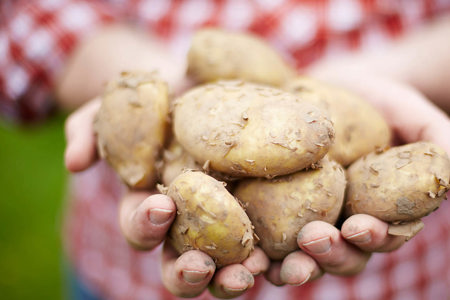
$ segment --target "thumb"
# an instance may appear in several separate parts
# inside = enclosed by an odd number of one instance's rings
[[[152,249],[158,245],[165,237],[176,214],[176,207],[173,201],[167,196],[160,194],[151,195],[150,193],[142,191],[137,191],[126,193],[122,200],[119,209],[119,216],[120,226],[123,234],[129,243],[137,249],[148,250]]]
[[[96,114],[100,107],[100,98],[96,98],[89,102],[70,115],[66,121],[65,126],[65,131],[67,143],[65,151],[65,164],[67,169],[72,172],[77,172],[85,170],[93,164],[97,159],[96,144],[96,139],[93,127],[93,122]]]
[[[392,129],[395,136],[405,143],[410,143],[420,141],[427,141],[432,142],[444,148],[450,156],[450,140],[449,136],[450,128],[450,120],[448,116],[415,88],[407,84],[388,78],[373,75],[353,73],[349,72],[342,76],[317,76],[321,79],[348,89],[354,92],[373,105],[382,115]]]
[[[436,144],[442,147],[450,156],[450,140],[449,136],[450,128],[450,121],[449,117],[422,94],[412,87],[408,85],[391,81],[385,81],[378,85],[378,95],[373,93],[375,88],[372,85],[372,90],[373,96],[369,97],[369,101],[376,101],[382,113],[396,135],[405,143],[410,143],[420,141],[428,141]],[[379,99],[372,99],[376,96]],[[379,94],[383,90],[383,95]]]

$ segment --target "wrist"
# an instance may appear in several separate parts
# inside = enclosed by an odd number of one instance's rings
[[[448,54],[450,50],[450,40],[444,38],[450,34],[450,16],[435,21],[420,29],[403,37],[384,48],[379,49],[375,52],[364,51],[326,61],[319,62],[311,67],[307,72],[311,76],[336,83],[340,83],[347,80],[347,77],[371,77],[375,76],[400,82],[412,86],[445,111],[450,112],[450,87],[447,82],[450,75],[450,58]]]

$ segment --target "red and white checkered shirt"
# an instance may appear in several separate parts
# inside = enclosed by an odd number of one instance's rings
[[[0,112],[12,119],[30,120],[43,117],[52,110],[51,90],[58,75],[74,47],[96,27],[119,20],[131,22],[164,38],[175,51],[184,52],[188,46],[191,34],[197,28],[207,25],[254,32],[267,40],[282,53],[291,58],[300,69],[319,59],[355,49],[376,47],[425,22],[435,15],[450,9],[450,0],[322,0],[318,1],[270,0],[241,1],[237,0],[192,0],[188,1],[140,0],[33,0],[0,0]],[[123,238],[118,227],[117,204],[123,188],[109,167],[102,161],[89,170],[74,176],[71,182],[71,199],[67,215],[66,230],[67,252],[77,272],[88,286],[108,299],[173,299],[161,283],[159,267],[160,248],[150,252],[140,252],[132,249]],[[239,299],[448,299],[450,291],[450,204],[445,200],[440,209],[424,219],[426,229],[398,250],[391,253],[374,254],[363,273],[353,277],[339,277],[328,275],[299,287],[275,287],[258,276],[254,287]],[[210,299],[210,295],[206,291],[199,299]]]

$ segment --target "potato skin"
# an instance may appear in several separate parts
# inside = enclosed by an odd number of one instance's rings
[[[126,184],[133,188],[150,188],[154,186],[157,178],[155,165],[165,141],[169,108],[167,84],[157,78],[153,73],[135,72],[123,72],[120,78],[109,83],[102,97],[102,103],[94,123],[94,129],[97,135],[97,147],[101,156],[112,166]]]
[[[207,163],[203,165],[198,164],[194,159],[179,143],[176,139],[173,139],[168,147],[164,151],[162,161],[158,162],[158,170],[161,181],[164,186],[169,186],[172,181],[179,175],[188,170],[202,171],[206,174],[218,180],[226,183],[227,190],[231,190],[233,181],[239,180],[239,178],[230,176],[226,174],[214,171],[210,169]]]
[[[373,153],[361,158],[350,166],[348,170],[348,184],[345,207],[347,215],[362,213],[374,216],[384,221],[396,223],[406,221],[412,221],[427,215],[439,207],[440,203],[444,199],[449,188],[450,172],[450,161],[446,152],[436,145],[426,142],[418,142],[392,148],[381,154]]]
[[[179,253],[194,249],[200,250],[212,257],[218,267],[241,262],[246,259],[254,248],[252,224],[237,200],[225,189],[223,183],[201,172],[188,171],[176,177],[169,187],[167,194],[175,201],[177,208],[177,216],[170,230],[168,239]]]
[[[298,77],[285,84],[284,89],[328,112],[335,129],[335,140],[328,153],[329,157],[346,167],[359,158],[373,151],[378,148],[385,148],[390,145],[391,137],[391,132],[387,123],[375,108],[374,108],[366,101],[358,96],[344,89],[333,86],[308,77]]]
[[[196,163],[192,156],[186,152],[180,144],[174,139],[173,139],[167,149],[164,150],[163,155],[163,159],[161,168],[160,173],[161,181],[164,186],[169,186],[176,177],[181,174],[186,170],[202,170],[202,167]]]
[[[191,90],[175,101],[173,122],[175,136],[182,146],[202,165],[209,160],[210,169],[239,177],[272,177],[292,173],[310,166],[322,158],[327,152],[334,139],[334,130],[332,124],[319,109],[286,92],[271,87],[238,81],[221,81],[216,83],[204,85]]]
[[[303,171],[270,180],[260,178],[243,180],[236,187],[234,194],[245,206],[247,214],[255,228],[255,232],[260,239],[259,245],[271,259],[280,260],[290,253],[298,249],[297,240],[297,234],[305,224],[314,220],[321,220],[333,224],[337,221],[343,204],[346,181],[344,171],[341,166],[325,157],[320,163],[321,168],[313,170]]]
[[[294,73],[283,60],[279,54],[274,51],[268,44],[261,39],[253,35],[244,33],[235,33],[211,28],[200,30],[194,34],[191,47],[188,53],[188,75],[193,78],[198,82],[202,83],[215,81],[221,79],[240,79],[248,81],[278,86],[285,82],[288,78],[292,77]]]

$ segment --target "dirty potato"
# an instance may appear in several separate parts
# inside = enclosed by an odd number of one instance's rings
[[[190,154],[174,139],[173,139],[168,147],[164,151],[162,160],[158,162],[158,168],[159,176],[163,185],[167,186],[180,174],[187,170],[199,170],[218,180],[226,183],[226,188],[230,190],[234,181],[238,180],[239,178],[230,176],[226,174],[214,171],[209,168],[208,162],[203,165],[198,164]]]
[[[278,53],[262,40],[257,37],[250,34],[227,32],[222,30],[209,28],[200,30],[193,36],[192,44],[188,54],[188,75],[197,81],[202,83],[215,81],[219,79],[242,79],[248,81],[262,83],[277,86],[279,86],[294,74]]]
[[[161,163],[160,175],[161,181],[165,186],[169,186],[172,181],[179,175],[188,170],[202,170],[202,167],[198,164],[195,161],[191,155],[183,149],[183,147],[174,139],[173,139],[167,149],[164,150],[163,155],[163,159]]]
[[[194,249],[200,250],[212,257],[218,267],[241,262],[246,259],[254,248],[254,244],[252,224],[237,200],[226,190],[223,183],[201,172],[188,171],[176,177],[168,188],[167,193],[175,202],[177,207],[177,216],[170,230],[168,239],[179,253]]]
[[[306,77],[297,77],[285,85],[284,89],[328,112],[335,129],[335,141],[328,154],[331,158],[344,166],[348,166],[354,161],[378,148],[384,148],[389,145],[391,138],[391,133],[388,124],[378,112],[366,101],[357,95],[343,89]]]
[[[440,203],[444,199],[449,188],[450,170],[450,161],[446,152],[435,144],[424,142],[419,142],[393,148],[382,153],[372,153],[362,158],[351,165],[348,170],[348,189],[346,199],[346,213],[349,215],[361,213],[372,215],[384,221],[396,223],[406,221],[412,221],[427,215],[439,207]]]
[[[292,173],[310,166],[322,158],[328,151],[334,137],[334,130],[332,124],[318,108],[290,94],[274,88],[240,81],[222,81],[213,84],[209,84],[192,89],[175,101],[173,122],[175,136],[182,146],[202,165],[208,162],[209,167],[213,170],[240,177],[271,177]]]
[[[255,227],[255,232],[260,239],[259,245],[271,259],[280,260],[290,253],[298,249],[297,240],[297,234],[306,223],[316,220],[321,220],[333,224],[337,221],[343,204],[346,181],[344,172],[341,166],[325,157],[320,163],[317,169],[302,171],[270,180],[259,178],[242,180],[236,187],[234,194],[245,206],[247,214]]]
[[[127,185],[133,188],[151,188],[155,183],[157,175],[155,165],[164,143],[166,133],[169,107],[167,84],[157,78],[154,73],[134,72],[123,72],[119,79],[109,82],[103,95],[100,109],[95,119],[94,128],[97,135],[98,149],[101,157],[106,159],[109,164],[113,167]]]

